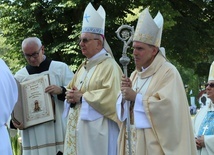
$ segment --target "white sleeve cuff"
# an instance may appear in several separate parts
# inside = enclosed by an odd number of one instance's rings
[[[66,118],[68,115],[70,108],[70,103],[67,102],[67,98],[65,101],[64,99],[64,110],[62,116],[64,118]]]
[[[86,100],[82,97],[82,105],[80,111],[80,116],[81,120],[84,120],[93,121],[102,117],[104,116],[98,112],[92,107],[88,104]]]
[[[116,109],[118,118],[122,123],[127,117],[127,108],[128,110],[127,106],[128,102],[126,100],[124,104],[122,104],[122,95],[120,92],[120,96],[119,94],[116,105]],[[123,105],[123,110],[122,108]]]
[[[145,113],[143,104],[142,99],[143,98],[141,94],[137,94],[136,97],[134,107],[134,120],[136,128],[151,128],[151,126],[147,117]]]

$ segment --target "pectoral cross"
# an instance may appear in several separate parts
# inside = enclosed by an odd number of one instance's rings
[[[202,135],[204,135],[206,131],[207,129],[208,131],[208,125],[206,125],[206,126],[202,128],[204,129]]]

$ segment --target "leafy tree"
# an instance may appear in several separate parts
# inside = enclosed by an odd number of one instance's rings
[[[46,54],[53,59],[63,61],[69,64],[72,64],[74,68],[81,63],[83,57],[78,46],[78,42],[77,42],[81,29],[82,19],[83,13],[88,1],[83,2],[79,0],[67,1],[62,1],[54,0],[50,1],[40,0],[32,0],[28,1],[22,0],[17,0],[11,1],[9,0],[1,1],[0,11],[1,9],[1,21],[0,28],[3,32],[3,35],[6,39],[6,43],[12,46],[11,51],[4,56],[12,59],[17,59],[21,60],[20,63],[24,65],[24,60],[21,54],[21,42],[25,37],[32,36],[38,36],[43,42],[46,48]],[[129,4],[125,10],[117,9],[115,8],[120,8],[124,5],[117,1],[110,3],[108,1],[104,2],[100,1],[94,1],[93,4],[96,9],[101,3],[105,8],[107,13],[106,28],[106,37],[107,39],[111,38],[112,40],[108,44],[113,44],[115,40],[118,44],[119,42],[115,35],[116,28],[120,26],[123,23],[125,23],[124,17],[129,10],[135,6],[130,2],[132,1],[127,1]],[[121,47],[115,46],[117,48],[113,51],[121,51],[122,45]],[[121,52],[115,52],[115,56],[117,59],[117,55],[121,54]],[[17,70],[18,68],[14,69]]]
[[[108,0],[104,1],[100,0],[92,0],[93,7],[98,8],[101,4],[106,11],[106,27],[105,34],[109,44],[113,50],[116,61],[118,61],[121,56],[123,44],[117,37],[115,32],[121,24],[126,24],[136,26],[138,15],[146,7],[150,7],[153,18],[159,10],[163,15],[165,20],[163,33],[162,44],[166,49],[167,58],[176,62],[187,69],[189,68],[193,70],[193,74],[197,74],[199,77],[203,77],[207,76],[208,67],[214,58],[213,53],[213,27],[214,23],[213,16],[213,1],[205,0],[157,0],[159,1],[143,0],[136,1],[134,0]],[[46,48],[46,54],[53,59],[63,61],[72,66],[74,71],[84,58],[81,53],[77,41],[81,30],[82,18],[85,7],[91,1],[73,0],[12,0],[2,0],[0,3],[0,29],[2,32],[3,36],[6,40],[5,43],[11,47],[9,52],[4,53],[4,58],[8,61],[18,60],[15,66],[13,62],[12,70],[15,72],[26,63],[21,53],[21,42],[25,37],[32,36],[38,36],[43,42]],[[133,59],[129,64],[129,73],[133,70],[134,66]],[[129,57],[131,57],[132,52],[129,48],[128,53]]]

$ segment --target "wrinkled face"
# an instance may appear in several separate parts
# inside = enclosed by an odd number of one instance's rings
[[[99,39],[97,35],[90,33],[82,33],[80,37],[80,40],[79,44],[83,55],[84,55],[88,58],[90,58],[94,56],[96,54],[102,49],[101,46],[102,48],[101,44],[102,44],[100,39]]]
[[[214,100],[214,80],[211,80],[209,81],[208,82],[205,86],[208,99],[209,97],[212,101],[213,103]]]
[[[35,44],[30,44],[32,45],[26,45],[23,49],[23,53],[29,65],[34,66],[39,66],[42,61],[44,60],[43,56],[44,52],[44,48],[43,46],[39,47]]]
[[[141,67],[146,68],[153,62],[153,61],[158,51],[158,48],[154,46],[150,45],[140,42],[134,41],[132,46],[133,48],[133,53],[135,64],[138,70],[140,70],[143,68]]]

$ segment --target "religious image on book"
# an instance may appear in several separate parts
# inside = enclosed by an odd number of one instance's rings
[[[31,79],[21,83],[20,84],[17,80],[17,84],[19,89],[19,97],[14,109],[12,113],[12,120],[18,124],[23,123],[23,129],[28,128],[28,127],[43,123],[45,122],[54,120],[54,104],[50,94],[49,93],[45,93],[45,89],[49,84],[49,75],[45,75],[41,76],[37,76]]]

